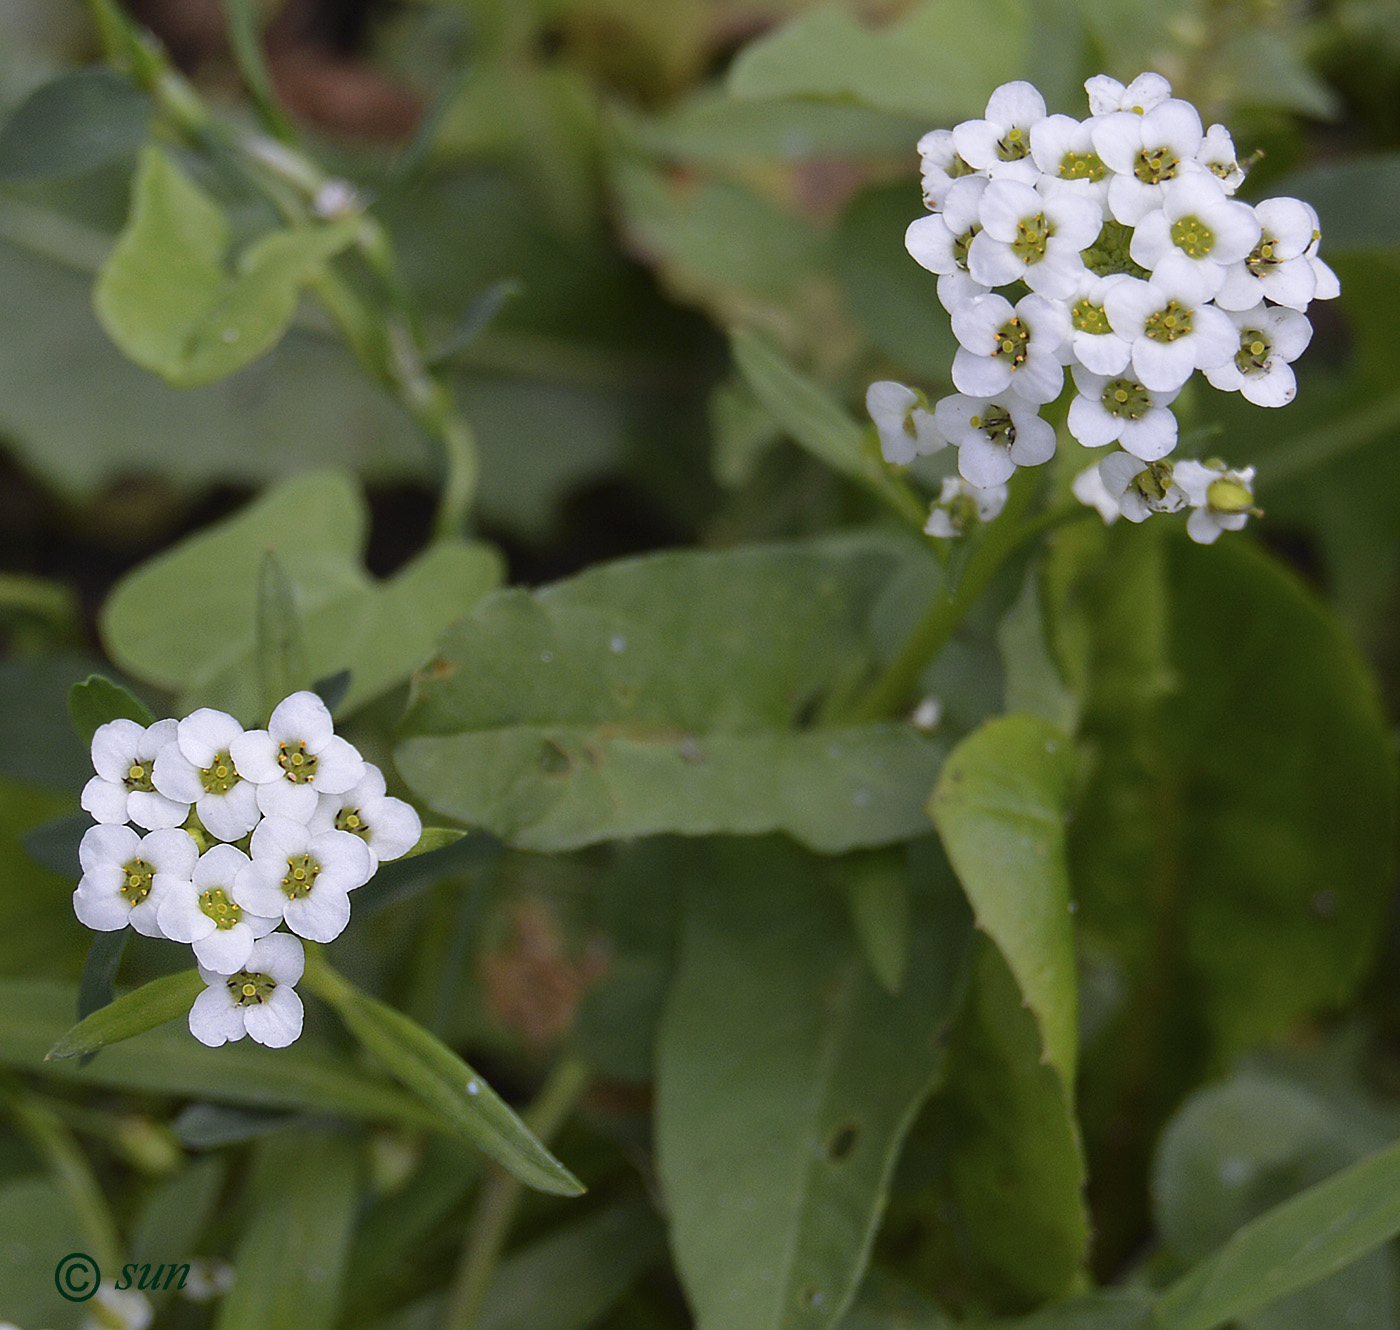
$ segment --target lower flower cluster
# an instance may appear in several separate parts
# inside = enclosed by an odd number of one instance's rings
[[[930,534],[959,535],[972,513],[1001,507],[1001,488],[1019,467],[1045,463],[1056,453],[1056,431],[1039,413],[1072,382],[1066,428],[1085,447],[1119,446],[1078,490],[1103,511],[1139,520],[1151,513],[1191,506],[1190,534],[1200,541],[1242,525],[1252,509],[1251,472],[1195,462],[1161,466],[1179,440],[1173,401],[1198,369],[1214,387],[1268,408],[1286,405],[1297,392],[1292,364],[1310,342],[1309,303],[1338,295],[1337,278],[1318,255],[1318,215],[1298,198],[1273,198],[1251,206],[1232,197],[1246,176],[1224,125],[1208,127],[1160,75],[1148,73],[1124,85],[1104,75],[1088,80],[1089,118],[1049,115],[1040,93],[1027,82],[1007,83],[993,93],[983,118],[929,133],[919,143],[927,215],[912,222],[905,237],[910,256],[934,274],[959,347],[950,369],[955,392],[930,408],[918,392],[890,380],[872,384],[866,398],[887,462],[900,466],[951,445],[958,449],[959,482],[933,505]]]
[[[300,1035],[304,1010],[295,989],[305,964],[300,938],[326,943],[340,934],[350,918],[350,893],[369,881],[381,862],[405,855],[421,839],[421,819],[406,802],[386,795],[384,775],[335,732],[329,710],[315,693],[298,691],[277,704],[265,730],[246,730],[228,714],[207,708],[147,726],[122,718],[97,727],[90,746],[95,775],[84,788],[81,805],[97,822],[84,835],[79,850],[82,875],[73,898],[78,920],[97,931],[133,930],[190,945],[206,986],[190,1012],[190,1031],[212,1047],[247,1036],[268,1046],[284,1047]]]

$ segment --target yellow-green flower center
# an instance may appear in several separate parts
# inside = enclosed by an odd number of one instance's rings
[[[1028,156],[1030,151],[1028,136],[1025,130],[1020,127],[1013,126],[997,144],[998,158],[1003,161],[1019,160]]]
[[[969,419],[973,428],[981,430],[992,443],[1003,443],[1008,447],[1014,445],[1017,435],[1015,426],[1008,412],[1003,408],[992,405],[986,415],[975,415]]]
[[[1017,234],[1011,245],[1012,252],[1027,266],[1040,262],[1046,257],[1048,239],[1054,235],[1056,229],[1041,212],[1022,219],[1017,223]]]
[[[1021,366],[1027,360],[1030,331],[1018,317],[1014,316],[999,329],[996,335],[996,346],[992,352],[992,356],[1009,358],[1014,368]]]
[[[269,975],[258,972],[250,972],[245,969],[237,972],[227,978],[226,984],[235,1004],[240,1007],[245,1007],[260,1004],[268,1000],[277,986],[277,982]]]
[[[317,761],[315,756],[306,752],[304,741],[298,741],[292,745],[283,742],[278,745],[278,762],[292,783],[311,783],[314,779]]]
[[[295,900],[309,895],[313,887],[317,876],[321,870],[320,865],[313,860],[308,852],[299,856],[292,856],[287,860],[288,872],[281,884],[283,890],[289,899]]]
[[[1259,329],[1246,329],[1241,332],[1240,346],[1235,356],[1235,363],[1240,372],[1245,374],[1266,370],[1272,348],[1267,336]]]
[[[347,808],[340,811],[336,816],[334,823],[336,829],[357,835],[364,839],[368,840],[370,833],[370,828],[363,818],[358,808],[352,809]]]
[[[126,775],[123,779],[123,783],[128,790],[147,792],[153,792],[154,788],[151,780],[152,764],[136,759],[131,764]]]
[[[1137,421],[1149,412],[1153,405],[1147,390],[1141,384],[1129,379],[1120,377],[1109,381],[1101,395],[1101,404],[1108,413],[1118,419]]]
[[[225,750],[216,754],[210,767],[200,771],[201,783],[206,793],[217,795],[227,794],[241,779],[234,767],[229,751]]]
[[[1150,463],[1133,478],[1132,485],[1149,504],[1160,503],[1165,499],[1173,484],[1173,467],[1169,461],[1160,460]]]
[[[243,912],[240,906],[229,899],[224,889],[215,888],[203,892],[199,898],[199,905],[202,912],[213,921],[220,930],[232,929],[242,920]]]
[[[1071,316],[1073,327],[1078,331],[1096,335],[1108,335],[1112,330],[1103,307],[1092,303],[1088,298],[1084,296],[1071,307]]]
[[[1173,223],[1170,230],[1171,242],[1190,258],[1197,259],[1208,256],[1213,248],[1215,239],[1213,232],[1195,216],[1186,216]]]
[[[1144,184],[1155,184],[1174,178],[1179,161],[1167,147],[1151,148],[1144,148],[1138,154],[1133,170],[1135,177]]]
[[[1145,322],[1145,334],[1156,342],[1169,343],[1192,332],[1193,311],[1172,298],[1164,309],[1149,316]]]
[[[959,268],[965,271],[968,269],[968,250],[975,235],[982,229],[978,226],[973,226],[961,235],[954,238],[952,247],[952,251],[955,262]]]
[[[1262,277],[1284,260],[1278,255],[1278,239],[1267,234],[1262,234],[1259,242],[1245,260],[1247,269],[1256,277]]]
[[[1097,181],[1103,178],[1107,171],[1107,167],[1100,157],[1092,151],[1081,153],[1071,151],[1065,153],[1058,168],[1058,176],[1063,179]]]
[[[138,857],[123,865],[124,880],[117,892],[132,906],[138,905],[150,895],[155,870],[149,863]]]
[[[1086,267],[1099,276],[1123,273],[1144,279],[1149,276],[1149,272],[1131,258],[1130,248],[1132,229],[1114,221],[1107,221],[1093,245],[1081,253]]]

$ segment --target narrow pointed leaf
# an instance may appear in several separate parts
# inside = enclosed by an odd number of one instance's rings
[[[205,986],[197,970],[188,970],[156,979],[102,1007],[78,1023],[56,1043],[46,1056],[46,1060],[59,1060],[93,1052],[106,1046],[135,1036],[187,1013]]]
[[[585,1190],[575,1177],[547,1150],[481,1076],[436,1037],[402,1013],[354,987],[313,954],[309,955],[305,983],[335,1009],[351,1032],[377,1058],[397,1081],[433,1109],[454,1132],[480,1149],[526,1185],[543,1192],[576,1197]]]
[[[258,583],[255,636],[259,678],[262,692],[264,717],[269,716],[278,703],[291,694],[305,687],[307,682],[305,627],[297,607],[294,590],[275,551],[269,549],[264,552]]]

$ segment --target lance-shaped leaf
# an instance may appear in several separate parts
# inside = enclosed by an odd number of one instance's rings
[[[432,809],[528,848],[558,851],[625,835],[785,832],[821,851],[896,843],[928,830],[922,803],[937,773],[944,745],[899,722],[819,729],[809,720],[830,697],[848,694],[903,631],[893,620],[918,605],[936,576],[931,555],[911,539],[859,536],[727,551],[668,553],[602,566],[534,593],[514,590],[490,597],[446,634],[434,659],[418,673],[396,760],[405,779]],[[881,596],[889,588],[895,613],[881,614]]]
[[[188,970],[156,979],[102,1007],[78,1023],[57,1042],[46,1056],[46,1060],[59,1060],[93,1052],[106,1046],[145,1032],[187,1013],[205,985],[196,970]]]
[[[558,1195],[577,1196],[585,1188],[536,1138],[513,1111],[474,1070],[431,1033],[404,1014],[349,984],[313,951],[308,954],[305,984],[335,1009],[355,1037],[374,1054],[395,1079],[437,1112],[448,1126],[533,1189]]]
[[[857,943],[834,868],[775,839],[757,843],[721,842],[694,860],[679,962],[658,1037],[657,1128],[660,1173],[671,1221],[671,1245],[700,1330],[772,1330],[835,1325],[855,1292],[884,1203],[895,1156],[915,1113],[941,1074],[946,1026],[951,1019],[972,934],[965,905],[949,880],[914,883],[911,949],[901,990],[893,996],[877,980]]]
[[[260,357],[280,339],[290,325],[303,286],[323,263],[352,242],[360,224],[357,218],[275,232],[254,242],[240,255],[235,272],[229,269],[230,226],[223,212],[208,194],[185,175],[162,149],[144,149],[134,185],[132,214],[93,290],[97,315],[114,342],[133,360],[179,386],[198,386],[225,377]]]

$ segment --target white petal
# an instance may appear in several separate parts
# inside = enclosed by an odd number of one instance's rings
[[[1113,333],[1093,334],[1077,331],[1073,335],[1071,346],[1073,354],[1080,364],[1097,374],[1111,377],[1122,372],[1130,362],[1132,353],[1131,343]]]
[[[317,800],[317,791],[311,783],[296,784],[286,779],[256,785],[256,796],[258,805],[265,817],[293,820],[304,824],[315,812]]]
[[[421,821],[415,810],[404,801],[391,797],[385,797],[370,806],[369,825],[369,847],[380,861],[396,860],[415,846],[422,835]]]
[[[287,873],[286,863],[268,859],[256,859],[238,874],[230,893],[236,903],[246,911],[264,918],[283,918],[288,899],[280,884]]]
[[[1278,407],[1288,404],[1296,395],[1296,377],[1290,365],[1279,359],[1271,359],[1267,372],[1246,374],[1240,390],[1245,400],[1262,407]]]
[[[106,780],[121,781],[125,779],[136,756],[145,728],[130,719],[120,718],[99,725],[93,735],[91,746],[91,757],[95,771]]]
[[[268,732],[274,744],[286,743],[290,745],[300,742],[313,752],[333,734],[333,720],[324,702],[313,692],[304,690],[289,695],[274,708],[268,726]]]
[[[332,794],[341,793],[352,788],[363,778],[365,766],[362,756],[347,740],[338,736],[333,736],[324,743],[316,754],[317,762],[313,783],[318,791]]]
[[[1305,310],[1312,299],[1319,298],[1318,291],[1318,275],[1313,263],[1305,257],[1284,262],[1256,279],[1255,292],[1279,304],[1300,312]]]
[[[1009,454],[1011,461],[1019,466],[1041,465],[1055,455],[1056,439],[1054,428],[1046,421],[1037,416],[1031,416],[1015,413],[1017,436]]]
[[[1004,359],[976,355],[964,348],[960,348],[955,355],[952,370],[953,383],[962,393],[974,396],[989,397],[1004,391],[1010,384],[1013,372],[1010,363]]]
[[[311,835],[302,821],[275,816],[269,816],[260,823],[254,832],[250,846],[250,853],[253,860],[284,861],[290,857],[307,853],[311,845]]]
[[[1053,401],[1059,394],[1063,385],[1063,367],[1053,354],[1037,354],[1032,352],[1012,377],[1011,389],[1027,401],[1038,405]]]
[[[124,784],[94,776],[84,786],[80,799],[80,806],[100,823],[118,825],[127,822],[127,790]]]
[[[1079,395],[1070,405],[1067,422],[1068,428],[1073,437],[1086,447],[1102,447],[1117,440],[1120,429],[1120,422],[1103,409],[1099,401],[1086,395]]]
[[[1130,174],[1116,174],[1110,179],[1108,195],[1109,208],[1115,220],[1124,225],[1135,227],[1146,216],[1160,206],[1162,187],[1145,183]]]
[[[1239,330],[1226,312],[1209,305],[1201,305],[1193,313],[1193,334],[1185,340],[1190,343],[1196,367],[1205,370],[1233,358],[1239,349]],[[1143,380],[1149,388],[1158,386]]]
[[[125,899],[115,892],[97,889],[90,877],[84,876],[73,893],[73,906],[76,917],[86,926],[97,931],[113,931],[125,927],[129,923],[130,909]]]
[[[324,943],[333,940],[343,931],[350,918],[350,903],[348,895],[343,891],[337,891],[318,880],[310,894],[287,901],[284,917],[288,928],[303,938]]]
[[[1006,299],[998,295],[987,295],[973,298],[962,305],[951,316],[950,320],[954,334],[961,346],[979,356],[989,356],[996,347],[998,330],[1013,318],[1016,312]]]
[[[1033,84],[1023,80],[1016,80],[1000,85],[990,96],[985,113],[987,119],[1004,126],[1029,126],[1046,115],[1046,105],[1043,97]]]
[[[1187,526],[1188,534],[1192,540],[1199,544],[1212,544],[1218,537],[1222,529],[1214,514],[1205,508],[1196,508],[1189,516]]]
[[[1113,112],[1123,110],[1122,101],[1125,89],[1123,84],[1107,75],[1097,75],[1088,79],[1084,85],[1092,114],[1096,116],[1109,114]]]
[[[908,253],[926,270],[939,274],[953,272],[958,266],[954,250],[956,237],[945,220],[945,215],[935,214],[919,218],[910,223],[905,234],[905,246]]]
[[[179,722],[177,742],[181,752],[191,764],[200,770],[209,768],[219,753],[229,751],[234,740],[244,733],[243,727],[230,714],[211,708],[200,708]]]
[[[199,855],[199,849],[192,837],[182,829],[157,829],[144,836],[140,843],[140,855],[159,873],[186,879],[190,878]]]
[[[1160,407],[1148,411],[1139,421],[1124,421],[1119,441],[1126,451],[1146,462],[1156,461],[1172,452],[1176,446],[1178,431],[1175,415],[1168,408]]]
[[[261,814],[257,799],[257,786],[250,781],[242,780],[231,788],[226,795],[205,794],[197,801],[196,809],[201,821],[210,834],[222,841],[236,841],[246,835],[258,825]]]
[[[267,730],[252,730],[238,735],[230,743],[229,751],[237,771],[243,779],[260,783],[278,781],[284,778],[284,773],[277,762],[278,752],[277,745]]]
[[[303,1026],[303,1005],[299,996],[292,988],[279,984],[267,1001],[245,1008],[245,1024],[249,1036],[266,1047],[278,1048],[288,1046],[299,1037]]]
[[[191,941],[199,965],[218,974],[231,975],[247,965],[255,940],[251,930],[240,925],[229,929],[212,928],[208,933]]]
[[[969,246],[967,258],[968,272],[972,279],[988,288],[1005,285],[1020,278],[1025,270],[1025,265],[1014,253],[1008,245],[995,239],[983,230],[975,236]]]
[[[368,848],[363,840],[349,832],[333,830],[314,837],[309,852],[322,869],[317,879],[317,888],[327,884],[332,890],[349,891],[362,885],[370,878],[371,868]]]
[[[1133,367],[1140,382],[1153,391],[1173,391],[1181,388],[1197,366],[1193,344],[1194,336],[1181,338],[1176,341],[1164,344],[1145,336],[1135,339],[1133,346]]]
[[[997,240],[1009,244],[1017,239],[1019,223],[1046,210],[1046,201],[1033,187],[1016,181],[999,180],[991,182],[981,197],[980,212],[983,227],[987,233]]]
[[[299,940],[285,933],[274,933],[258,941],[254,948],[250,969],[270,975],[280,985],[295,985],[303,975],[305,963],[304,948]]]
[[[226,986],[221,976],[215,985],[210,986],[196,998],[189,1014],[189,1028],[195,1038],[209,1047],[218,1047],[227,1042],[240,1040],[245,1034],[243,1009],[236,1006],[229,997]]]
[[[151,778],[158,792],[170,800],[189,806],[205,795],[199,771],[184,755],[178,745],[171,744],[166,746],[155,760]]]
[[[959,471],[966,481],[981,488],[989,488],[1006,482],[1014,474],[1016,467],[1006,447],[992,443],[979,431],[977,436],[966,439],[959,448]]]
[[[140,827],[150,830],[177,828],[188,818],[189,804],[176,802],[154,791],[130,790],[127,799],[128,817]]]

